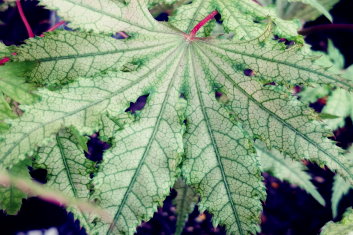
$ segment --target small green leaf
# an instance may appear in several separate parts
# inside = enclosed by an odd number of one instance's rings
[[[301,2],[310,5],[321,13],[329,20],[332,22],[333,20],[331,15],[321,3],[317,0],[289,0],[289,2]]]
[[[322,205],[325,206],[325,201],[316,188],[310,181],[311,177],[306,171],[307,169],[302,163],[294,161],[288,157],[286,157],[279,153],[278,151],[274,150],[269,151],[263,143],[256,141],[255,147],[259,156],[261,162],[261,166],[263,171],[269,172],[279,179],[287,181],[290,183],[295,184],[302,188],[314,198]]]
[[[30,71],[33,67],[34,63],[26,62],[20,63],[7,63],[0,67],[0,91],[9,97],[22,104],[29,104],[33,103],[38,100],[38,96],[33,93],[34,88],[30,85],[26,83],[24,78],[26,73]]]
[[[342,70],[344,68],[345,62],[344,56],[341,53],[338,48],[335,47],[332,41],[333,40],[328,40],[328,52],[327,50],[328,56],[329,58],[334,65],[338,70]]]
[[[326,105],[322,111],[324,113],[333,115],[339,117],[335,119],[325,120],[325,121],[329,127],[333,130],[334,130],[345,125],[345,118],[348,117],[353,117],[353,93],[347,91],[342,89],[337,89],[332,92],[332,94],[328,99]]]
[[[350,184],[344,180],[341,176],[337,175],[335,175],[333,184],[331,202],[332,205],[331,206],[332,210],[333,218],[336,218],[338,209],[338,206],[340,201],[345,194],[347,194],[352,187],[351,184]]]
[[[335,4],[339,2],[339,0],[282,0],[260,0],[258,1],[266,6],[273,5],[276,9],[277,14],[284,19],[300,19],[303,21],[309,21],[314,20],[324,13],[328,16],[328,20],[333,17],[327,12],[332,9]]]
[[[78,144],[82,149],[83,150],[86,152],[88,152],[88,148],[87,144],[88,138],[80,134],[78,130],[75,127],[71,126],[70,129],[70,131],[72,135],[72,140]]]
[[[0,198],[0,209],[4,210],[8,215],[16,215],[20,209],[22,204],[22,200],[27,198],[27,194],[26,194],[11,184],[5,187],[3,186],[0,187],[0,194],[2,195]],[[12,175],[18,177],[29,179],[31,179],[31,177],[29,173],[28,167],[31,163],[29,159],[22,161],[13,166],[8,172]]]
[[[13,111],[8,103],[5,99],[4,95],[0,92],[0,120],[9,118],[13,118],[17,116],[13,113]]]
[[[333,221],[328,222],[322,229],[322,233],[321,231],[320,235],[351,235],[353,232],[353,209],[351,208],[349,208],[345,213],[342,220],[339,222],[334,223]]]
[[[331,114],[325,113],[320,113],[319,116],[321,119],[335,119],[339,118],[339,116]]]
[[[176,198],[173,201],[176,207],[177,218],[176,223],[176,230],[175,235],[181,235],[182,232],[188,218],[189,214],[193,211],[195,206],[198,201],[199,197],[198,196],[190,186],[186,185],[184,181],[180,178],[175,182],[174,189],[176,190],[177,194]]]

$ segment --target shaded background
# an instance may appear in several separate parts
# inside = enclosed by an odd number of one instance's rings
[[[330,204],[332,184],[334,174],[329,169],[322,169],[308,162],[309,173],[313,176],[313,182],[326,201],[326,208],[320,205],[304,191],[297,187],[281,181],[265,173],[264,177],[268,195],[267,199],[264,203],[264,211],[262,217],[262,235],[309,235],[318,234],[322,226],[332,218]],[[67,213],[64,209],[36,198],[30,198],[23,201],[23,206],[17,216],[9,216],[0,211],[0,234],[15,234],[32,230],[44,230],[55,226],[59,234],[86,234],[84,230],[80,228],[79,222],[74,220],[72,215]],[[353,31],[341,30],[324,30],[307,35],[306,41],[311,44],[313,49],[325,51],[327,47],[327,39],[332,39],[335,44],[346,58],[346,66],[353,64]],[[164,234],[168,235],[174,233],[176,219],[175,208],[172,204],[172,200],[176,195],[175,191],[171,189],[171,194],[165,201],[163,208],[159,208],[152,219],[138,228],[137,234]],[[19,45],[28,37],[27,33],[16,8],[10,8],[0,13],[0,20],[4,24],[0,24],[0,40],[7,45]],[[38,6],[36,1],[25,1],[23,5],[25,13],[35,34],[39,35],[50,27],[50,22],[55,18],[55,14]],[[190,216],[183,234],[225,234],[224,228],[213,228],[210,215],[206,213],[201,215],[196,208]],[[353,0],[341,0],[331,11],[335,23],[353,24]],[[345,127],[335,131],[335,139],[341,147],[348,148],[353,141],[353,126],[351,118],[347,118]],[[103,151],[109,147],[106,143],[101,142],[98,137],[94,135],[89,142],[90,153],[87,157],[97,161],[101,160]],[[351,191],[339,204],[339,215],[334,221],[340,220],[346,208],[353,205],[353,192]],[[32,177],[42,183],[46,183],[46,170],[30,170]],[[329,23],[326,18],[321,17],[314,21],[306,23],[305,27]],[[311,106],[320,112],[324,103],[318,102]],[[159,20],[168,20],[168,13],[163,13],[156,18]],[[139,103],[143,103],[145,99],[143,98],[129,109],[139,109]]]

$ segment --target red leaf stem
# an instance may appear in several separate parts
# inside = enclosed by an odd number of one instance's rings
[[[215,10],[206,17],[195,26],[190,33],[187,38],[190,40],[196,39],[195,38],[195,37],[198,31],[207,23],[215,17],[218,13],[218,12],[219,11]]]
[[[31,38],[35,36],[30,25],[29,24],[27,19],[23,11],[22,4],[21,6],[21,2],[20,0],[16,0],[16,4],[21,18],[25,26],[28,33],[28,36]]]
[[[57,23],[53,26],[46,31],[49,32],[50,32],[55,30],[61,26],[65,24],[65,21],[61,21]]]
[[[65,21],[61,21],[57,23],[46,31],[46,32],[50,32],[55,30],[66,23]],[[43,37],[44,35],[45,34],[41,34],[40,37]]]

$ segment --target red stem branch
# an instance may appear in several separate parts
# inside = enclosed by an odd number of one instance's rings
[[[218,11],[216,10],[211,13],[205,18],[194,27],[188,36],[189,40],[193,40],[195,37],[198,31],[207,23],[215,17],[218,13]]]
[[[318,32],[336,30],[346,30],[353,31],[353,24],[325,24],[323,25],[319,25],[306,28],[300,30],[299,33],[299,34],[303,35],[307,35]]]
[[[65,24],[65,21],[61,21],[57,23],[46,31],[46,32],[50,32],[55,30],[64,24]],[[40,37],[43,37],[44,35],[45,34],[41,34]]]
[[[31,38],[35,36],[30,25],[29,24],[25,15],[23,11],[22,4],[21,6],[21,2],[20,0],[16,0],[16,4],[21,18],[25,26],[28,33],[28,36]]]
[[[49,32],[50,32],[55,30],[61,26],[65,24],[65,21],[61,21],[57,23],[53,26],[46,31]]]

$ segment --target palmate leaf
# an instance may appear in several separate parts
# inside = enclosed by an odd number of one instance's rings
[[[108,224],[97,220],[91,229],[92,233],[105,234],[133,234],[142,220],[149,220],[171,189],[180,173],[200,196],[199,208],[213,213],[213,223],[225,225],[230,234],[247,234],[256,233],[265,193],[260,170],[260,164],[253,145],[255,139],[261,139],[269,149],[274,148],[295,159],[308,159],[328,166],[353,183],[352,164],[327,137],[328,133],[311,110],[293,97],[287,88],[297,84],[330,84],[351,90],[352,82],[331,74],[312,62],[312,57],[298,47],[289,49],[273,40],[255,40],[243,42],[211,38],[194,38],[179,30],[156,21],[150,16],[145,1],[110,1],[66,0],[60,1],[42,0],[51,8],[57,8],[62,16],[71,22],[71,27],[113,33],[119,30],[128,32],[132,37],[125,40],[116,40],[108,36],[82,32],[64,32],[48,33],[46,37],[27,41],[27,45],[18,49],[20,61],[35,61],[34,70],[29,76],[34,81],[38,78],[39,84],[57,84],[71,82],[62,88],[54,91],[42,88],[38,92],[42,100],[33,105],[21,105],[25,112],[21,118],[5,121],[11,125],[11,129],[2,135],[0,159],[1,166],[11,166],[33,152],[37,147],[58,149],[64,139],[51,146],[61,128],[74,126],[80,134],[91,134],[102,129],[103,137],[111,141],[112,146],[104,155],[99,171],[93,179],[94,193],[91,197],[114,218]],[[140,95],[148,95],[147,105],[137,114],[125,113],[131,102],[135,102]],[[222,1],[216,1],[223,17],[227,17]],[[235,32],[231,25],[233,21],[224,20],[224,27]],[[61,157],[42,155],[43,162],[52,157]],[[189,16],[185,14],[185,22],[190,21]],[[222,93],[222,97],[217,98],[216,93]],[[65,143],[64,151],[71,143]],[[48,45],[50,52],[44,52]],[[62,69],[56,63],[62,63]],[[77,168],[83,167],[79,162]]]

